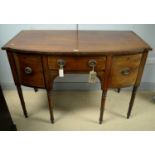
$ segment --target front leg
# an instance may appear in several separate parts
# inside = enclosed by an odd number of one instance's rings
[[[121,90],[121,88],[118,88],[117,91],[119,94]]]
[[[47,90],[48,104],[49,108],[50,116],[51,123],[54,123],[54,121],[53,108],[54,106],[52,101],[51,98],[50,92],[51,91]]]
[[[25,117],[27,118],[28,116],[26,108],[25,103],[23,96],[22,90],[20,85],[19,84],[17,85],[16,86],[18,93],[21,103],[21,104],[23,111]]]
[[[102,95],[101,102],[100,113],[99,124],[102,124],[103,118],[103,116],[105,104],[107,92],[107,90],[102,90]]]
[[[127,117],[129,119],[132,109],[134,102],[137,90],[137,88],[139,87],[135,86],[133,88],[131,97],[128,110]]]

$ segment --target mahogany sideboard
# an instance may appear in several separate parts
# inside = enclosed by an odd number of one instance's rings
[[[94,70],[101,83],[102,94],[100,112],[99,123],[102,123],[105,104],[107,92],[109,88],[122,88],[130,86],[133,86],[133,89],[129,106],[127,114],[127,118],[129,118],[133,105],[137,89],[140,83],[144,68],[148,53],[152,48],[137,35],[131,31],[82,31],[78,31],[56,30],[57,31],[49,30],[29,30],[25,31],[22,31],[18,34],[5,45],[1,49],[6,50],[9,61],[11,68],[14,80],[20,98],[21,104],[25,117],[28,117],[28,115],[25,104],[22,91],[21,86],[22,85],[35,88],[35,89],[40,88],[46,89],[47,93],[50,116],[51,123],[54,123],[53,107],[54,107],[53,103],[50,96],[50,91],[52,90],[53,86],[54,79],[59,75],[59,69],[63,67],[64,74],[71,73],[79,74],[85,73],[89,73],[94,67]]]

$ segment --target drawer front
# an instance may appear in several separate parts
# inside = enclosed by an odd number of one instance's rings
[[[143,54],[138,54],[134,55],[118,56],[113,57],[112,62],[112,67],[110,79],[110,87],[114,88],[118,88],[130,86],[134,84],[136,80],[138,73],[138,71],[142,55]]]
[[[15,60],[18,72],[18,73],[21,83],[22,84],[27,86],[36,87],[44,88],[44,83],[43,70],[41,60],[41,56],[35,55],[18,54],[15,55]]]
[[[63,60],[65,64],[64,65],[64,70],[69,71],[88,71],[92,69],[92,68],[89,64],[91,63],[89,62],[94,62],[94,60],[96,64],[95,69],[95,70],[102,71],[105,69],[105,65],[106,59],[103,55],[103,57],[96,57],[78,56],[74,57],[70,56],[62,56],[64,57],[58,56],[49,56],[48,59],[48,63],[49,69],[54,70],[58,70],[60,67],[61,66],[57,63],[61,60]]]

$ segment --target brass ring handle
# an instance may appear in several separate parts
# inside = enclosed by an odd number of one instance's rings
[[[58,65],[62,67],[65,65],[65,60],[61,59],[60,59],[58,60],[57,61]]]
[[[92,59],[88,61],[89,68],[90,67],[95,67],[96,65],[96,60],[94,59]]]
[[[130,68],[124,68],[121,72],[121,74],[126,76],[129,75],[130,71]]]
[[[32,68],[28,67],[25,67],[25,71],[24,69],[26,75],[27,74],[29,74],[27,75],[32,74]]]

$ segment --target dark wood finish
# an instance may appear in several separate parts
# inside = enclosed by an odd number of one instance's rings
[[[137,78],[135,84],[137,86],[141,85],[140,84],[140,83],[144,69],[146,61],[148,55],[148,51],[146,50],[144,50],[144,52],[142,56],[140,65]]]
[[[113,88],[119,88],[126,87],[132,85],[134,85],[135,82],[137,77],[139,66],[140,68],[140,65],[142,54],[137,54],[135,55],[131,55],[119,56],[115,56],[112,61],[111,78],[110,83],[110,87]],[[127,73],[124,72],[127,71]]]
[[[103,90],[102,92],[101,103],[100,111],[99,124],[102,124],[103,118],[103,116],[105,104],[107,94],[107,90]]]
[[[102,95],[101,100],[100,115],[99,120],[99,124],[102,124],[103,118],[104,109],[106,100],[107,93],[108,89],[109,79],[110,72],[108,71],[111,71],[111,66],[112,56],[110,55],[108,56],[107,57],[106,62],[105,67],[106,65],[105,69],[105,73],[104,80],[105,81],[101,82]]]
[[[43,71],[42,67],[41,56],[37,55],[33,55],[19,54],[14,54],[14,56],[17,68],[18,76],[19,74],[20,83],[26,86],[36,87],[45,88],[44,81]],[[32,73],[27,74],[25,71],[26,67],[29,67],[32,71]]]
[[[17,66],[16,66],[13,54],[9,49],[7,52],[7,54],[10,65],[13,77],[17,90],[20,100],[23,112],[25,117],[26,117],[27,119],[28,115],[26,108],[25,103],[23,96],[23,93],[22,92],[19,78],[20,78],[17,73]]]
[[[48,103],[49,108],[50,116],[51,123],[54,123],[54,121],[53,108],[54,106],[52,101],[51,98],[50,91],[47,91]]]
[[[21,88],[21,85],[25,85],[36,89],[39,88],[45,88],[47,92],[49,110],[50,114],[51,123],[54,123],[53,108],[54,107],[50,97],[50,92],[53,88],[54,79],[59,75],[59,69],[58,60],[62,59],[65,61],[64,70],[64,74],[71,73],[89,73],[90,70],[92,70],[88,63],[92,59],[96,61],[96,66],[94,68],[101,83],[102,94],[102,98],[101,102],[99,122],[101,124],[103,120],[103,116],[106,100],[106,96],[109,88],[119,88],[118,90],[124,87],[130,86],[134,86],[130,103],[127,117],[129,118],[133,105],[137,87],[139,86],[143,72],[148,52],[152,48],[146,43],[138,36],[134,32],[128,31],[79,31],[77,35],[77,31],[66,31],[34,30],[29,31],[22,31],[2,48],[3,49],[7,50],[9,61],[16,86],[18,91],[25,117],[27,117],[27,113],[23,96]]]
[[[25,118],[29,117],[28,116],[28,113],[27,112],[25,103],[23,95],[22,90],[20,85],[18,85],[16,86],[18,93],[18,94],[20,98],[21,104]]]
[[[128,110],[127,117],[128,119],[130,116],[131,112],[134,102],[137,90],[138,87],[136,86],[133,87],[132,95],[130,101]]]
[[[118,88],[117,91],[119,94],[121,90],[121,88]]]
[[[48,59],[48,63],[49,69],[56,70],[57,70],[61,67],[58,64],[58,60],[63,60],[65,61],[64,70],[67,71],[73,70],[74,71],[78,70],[79,71],[87,71],[92,70],[92,66],[91,68],[88,63],[90,59],[91,60],[95,60],[96,62],[96,67],[94,69],[98,71],[98,70],[101,71],[105,69],[105,62],[106,58],[104,57],[92,57],[88,56],[90,57],[85,56],[81,57],[82,56],[56,56],[58,57],[53,56],[49,56]]]
[[[13,56],[13,53],[9,50],[8,49],[7,54],[8,58],[11,69],[13,77],[15,84],[15,85],[19,85],[19,80],[17,75],[17,71],[15,63]]]
[[[43,69],[45,82],[45,86],[48,92],[49,91],[53,89],[53,82],[58,73],[56,72],[58,71],[56,71],[52,73],[51,72],[49,69],[48,64],[48,57],[47,56],[43,56],[42,59]]]
[[[13,122],[9,111],[7,106],[2,90],[0,85],[0,131],[16,131],[16,129],[17,131],[16,126]]]
[[[92,54],[115,53],[115,54],[122,53],[131,53],[137,53],[137,51],[143,52],[143,49],[151,50],[151,47],[135,34],[134,32],[130,31],[79,31],[78,33],[78,41],[76,35],[77,35],[76,31],[66,31],[61,30],[57,31],[45,30],[26,30],[28,31],[23,31],[21,32],[14,38],[5,45],[2,49],[9,50],[7,49],[17,50],[23,52],[23,51],[27,53],[41,53],[48,54],[46,53],[58,55],[59,54]],[[77,45],[77,42],[78,44],[78,52],[72,52],[76,49]]]
[[[38,92],[38,88],[34,88],[34,91],[37,92]]]
[[[133,106],[136,94],[138,87],[140,84],[140,83],[142,76],[143,72],[147,57],[148,53],[149,52],[145,50],[142,56],[140,65],[137,78],[135,84],[133,88],[131,97],[128,110],[127,116],[128,120],[131,114],[131,111]]]
[[[105,78],[103,84],[102,82],[103,86],[102,84],[102,90],[107,91],[109,87],[110,75],[112,64],[112,55],[108,55],[106,61],[105,75]]]

